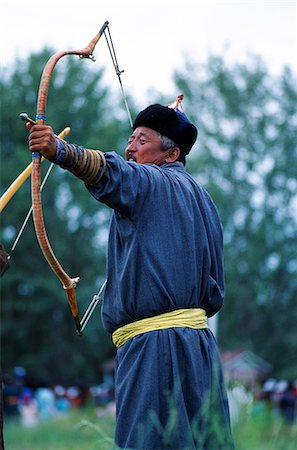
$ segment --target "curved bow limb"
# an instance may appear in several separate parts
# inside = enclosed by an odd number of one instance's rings
[[[32,183],[32,196],[33,216],[36,234],[41,249],[45,257],[51,268],[60,280],[66,292],[71,310],[76,326],[78,334],[82,336],[81,326],[76,299],[75,290],[76,285],[80,277],[73,278],[69,277],[60,264],[54,254],[48,239],[45,228],[42,210],[40,187],[40,174],[41,156],[37,151],[32,154],[32,175],[31,179]],[[83,58],[92,58],[92,53],[98,41],[104,32],[105,28],[108,26],[108,22],[105,22],[99,31],[86,47],[81,50],[61,51],[53,55],[48,61],[43,71],[39,88],[36,121],[39,124],[44,124],[46,119],[46,114],[45,114],[49,84],[51,75],[57,62],[65,55],[77,55]]]
[[[109,23],[106,21],[103,25],[100,30],[84,49],[78,50],[60,51],[54,54],[48,61],[43,71],[39,87],[38,99],[37,104],[37,111],[36,122],[39,124],[44,124],[46,119],[46,114],[45,114],[48,92],[49,85],[52,73],[58,61],[63,57],[67,55],[77,55],[82,58],[88,58],[94,60],[93,55],[94,48],[107,27]]]
[[[66,292],[68,300],[76,326],[78,334],[81,335],[81,329],[75,292],[75,289],[80,277],[70,278],[60,264],[55,256],[51,246],[49,242],[45,228],[42,209],[40,184],[41,174],[41,159],[39,153],[33,153],[32,166],[31,187],[32,195],[33,217],[36,234],[40,247],[47,261],[51,268],[60,280]]]
[[[0,214],[11,199],[31,174],[32,170],[32,161],[18,176],[9,187],[1,197],[0,200]],[[70,128],[66,127],[58,136],[59,138],[64,139],[70,132]],[[41,162],[45,159],[42,157]]]

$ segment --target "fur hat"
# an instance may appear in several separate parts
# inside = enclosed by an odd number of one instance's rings
[[[195,125],[191,123],[183,111],[180,104],[183,95],[176,98],[178,99],[171,105],[166,107],[159,104],[150,105],[139,113],[136,118],[133,125],[133,130],[141,126],[152,129],[173,140],[179,147],[183,155],[187,155],[189,153],[197,138],[198,133]]]

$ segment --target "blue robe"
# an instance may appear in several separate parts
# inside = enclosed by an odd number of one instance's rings
[[[115,153],[106,153],[106,172],[98,186],[86,186],[93,196],[113,209],[108,246],[107,271],[107,284],[102,309],[102,318],[105,329],[110,333],[125,324],[173,310],[187,308],[204,308],[210,318],[222,307],[224,296],[223,246],[221,223],[215,205],[207,192],[187,173],[183,164],[178,162],[160,166],[127,162]],[[127,341],[117,352],[115,381],[117,418],[116,422],[115,443],[119,448],[152,450],[163,449],[191,449],[228,450],[233,448],[230,430],[228,405],[218,349],[212,332],[208,329],[171,328],[142,334]]]

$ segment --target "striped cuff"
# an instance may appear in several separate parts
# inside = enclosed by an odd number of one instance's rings
[[[98,184],[104,174],[106,166],[106,162],[104,154],[100,151],[96,150],[86,149],[75,144],[70,144],[60,138],[56,137],[57,156],[54,162],[64,169],[68,170],[87,184],[90,185],[94,185]]]

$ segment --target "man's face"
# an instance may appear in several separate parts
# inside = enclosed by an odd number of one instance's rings
[[[149,128],[145,127],[138,127],[133,133],[128,140],[128,144],[125,151],[127,161],[133,161],[141,164],[152,163],[150,164],[162,165],[165,161],[167,155],[167,151],[161,150],[160,142],[160,138],[157,132]]]

